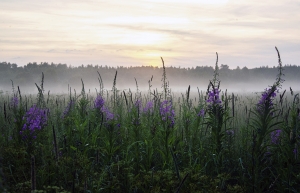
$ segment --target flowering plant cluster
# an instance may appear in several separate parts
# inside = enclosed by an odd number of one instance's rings
[[[259,101],[257,105],[257,110],[260,112],[264,112],[265,109],[269,110],[269,109],[273,108],[274,104],[273,105],[273,101],[276,96],[276,92],[279,92],[279,90],[274,86],[268,89],[266,88],[264,92],[263,92]]]
[[[196,115],[203,117],[205,116],[205,110],[203,109],[201,109],[199,113]]]
[[[228,136],[233,136],[235,132],[233,131],[235,130],[230,129],[232,130],[227,130],[226,133]]]
[[[107,107],[103,106],[100,111],[105,115],[106,119],[106,121],[109,121],[114,119],[115,117],[113,113],[111,112],[110,111]]]
[[[11,107],[17,107],[19,103],[19,101],[18,97],[14,96],[11,100],[10,103]]]
[[[212,90],[208,92],[208,99],[205,101],[210,104],[208,105],[213,105],[217,104],[221,105],[222,104],[222,100],[221,102],[219,95],[220,92],[218,88],[216,88],[212,89]]]
[[[105,101],[102,97],[101,95],[98,95],[94,102],[94,104],[95,108],[100,109],[102,108],[105,102]]]
[[[277,130],[276,130],[272,132],[271,133],[271,143],[274,144],[279,144],[280,140],[280,136],[282,132],[283,131],[279,129]]]
[[[140,100],[136,100],[135,104],[134,105],[136,109],[140,112],[142,108],[142,101]]]
[[[48,109],[41,109],[39,108],[35,105],[33,105],[26,113],[22,119],[26,121],[21,130],[20,133],[21,134],[23,139],[30,138],[31,136],[34,140],[36,137],[36,131],[41,130],[47,123],[47,117]]]
[[[143,110],[144,113],[151,112],[149,113],[153,112],[153,108],[154,106],[153,101],[148,101],[145,106]]]
[[[69,114],[71,110],[74,106],[75,105],[74,100],[70,100],[68,104],[63,113],[62,118],[64,118]]]
[[[160,107],[160,114],[163,122],[164,121],[170,121],[169,123],[169,127],[173,127],[175,123],[175,112],[173,108],[172,107],[172,101],[164,100],[166,101],[161,102]]]
[[[105,115],[106,119],[106,121],[109,121],[114,119],[115,117],[113,113],[109,111],[109,110],[105,105],[105,101],[101,95],[98,95],[94,102],[95,109],[97,109],[102,113]]]

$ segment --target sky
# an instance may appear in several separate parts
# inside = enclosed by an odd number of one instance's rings
[[[263,66],[273,67],[279,65],[275,45],[279,50],[283,64],[300,65],[300,0],[166,0],[58,0],[0,0],[0,62],[9,62],[23,66],[30,62],[62,63],[72,66],[86,65],[119,66],[163,66],[160,57],[163,57],[166,66],[172,66],[186,68],[200,66],[214,66],[216,61],[216,51],[219,57],[219,65],[226,64],[233,70],[238,66],[252,68]]]

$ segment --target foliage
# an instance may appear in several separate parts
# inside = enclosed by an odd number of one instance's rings
[[[206,93],[201,91],[196,95],[190,92],[190,85],[184,95],[171,92],[167,77],[167,68],[163,67],[162,89],[152,89],[152,77],[149,81],[149,91],[142,93],[136,80],[136,92],[117,90],[117,72],[114,72],[112,90],[105,90],[100,73],[97,74],[101,89],[95,93],[86,92],[84,82],[79,96],[69,88],[67,95],[44,95],[44,82],[43,78],[40,86],[36,85],[38,92],[38,97],[21,94],[20,86],[16,92],[13,85],[13,94],[0,94],[0,146],[0,191],[5,192],[74,192],[272,192],[296,192],[300,181],[299,145],[300,141],[299,134],[300,125],[299,94],[291,90],[290,95],[280,91],[283,69],[278,51],[279,65],[278,76],[274,84],[259,96],[244,94],[229,94],[221,90],[219,74],[227,68],[223,66],[219,69],[217,60],[214,72]],[[21,134],[26,131],[31,137],[24,138]]]

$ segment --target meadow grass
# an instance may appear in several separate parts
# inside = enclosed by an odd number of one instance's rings
[[[191,93],[188,86],[186,93],[173,93],[169,86],[165,67],[162,73],[162,87],[153,89],[149,79],[149,91],[141,92],[136,81],[136,91],[122,91],[117,89],[117,71],[113,80],[112,90],[105,90],[99,71],[99,89],[94,93],[86,92],[83,80],[81,93],[77,93],[70,88],[67,95],[52,95],[44,92],[43,75],[40,85],[36,84],[38,95],[22,95],[21,88],[12,86],[12,94],[0,94],[0,131],[0,191],[5,192],[174,192],[298,192],[300,183],[299,150],[300,135],[299,94],[292,91],[283,91],[279,89],[283,81],[281,59],[278,51],[279,73],[273,85],[260,93],[250,95],[245,93],[228,93],[226,89],[222,91],[218,73],[218,58],[212,80],[208,81],[208,90]]]

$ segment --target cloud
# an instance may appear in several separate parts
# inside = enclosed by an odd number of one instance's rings
[[[274,47],[276,44],[283,54],[289,57],[287,61],[299,61],[299,54],[300,49],[297,43],[300,39],[299,33],[300,27],[300,2],[291,0],[287,1],[272,0],[260,1],[232,0],[216,5],[208,5],[203,2],[192,0],[187,1],[149,0],[134,1],[136,0],[120,1],[116,0],[106,1],[86,0],[88,1],[70,0],[61,1],[55,0],[44,1],[32,0],[25,1],[17,0],[1,1],[0,26],[1,32],[0,57],[9,60],[17,55],[21,57],[17,61],[39,59],[43,61],[48,60],[59,61],[76,65],[86,63],[101,61],[100,52],[102,57],[110,57],[110,65],[147,63],[146,59],[152,62],[163,55],[173,62],[173,66],[179,65],[194,66],[213,61],[215,51],[219,52],[228,65],[233,68],[244,64],[255,67],[268,62],[274,57]],[[68,59],[71,55],[75,59]]]

